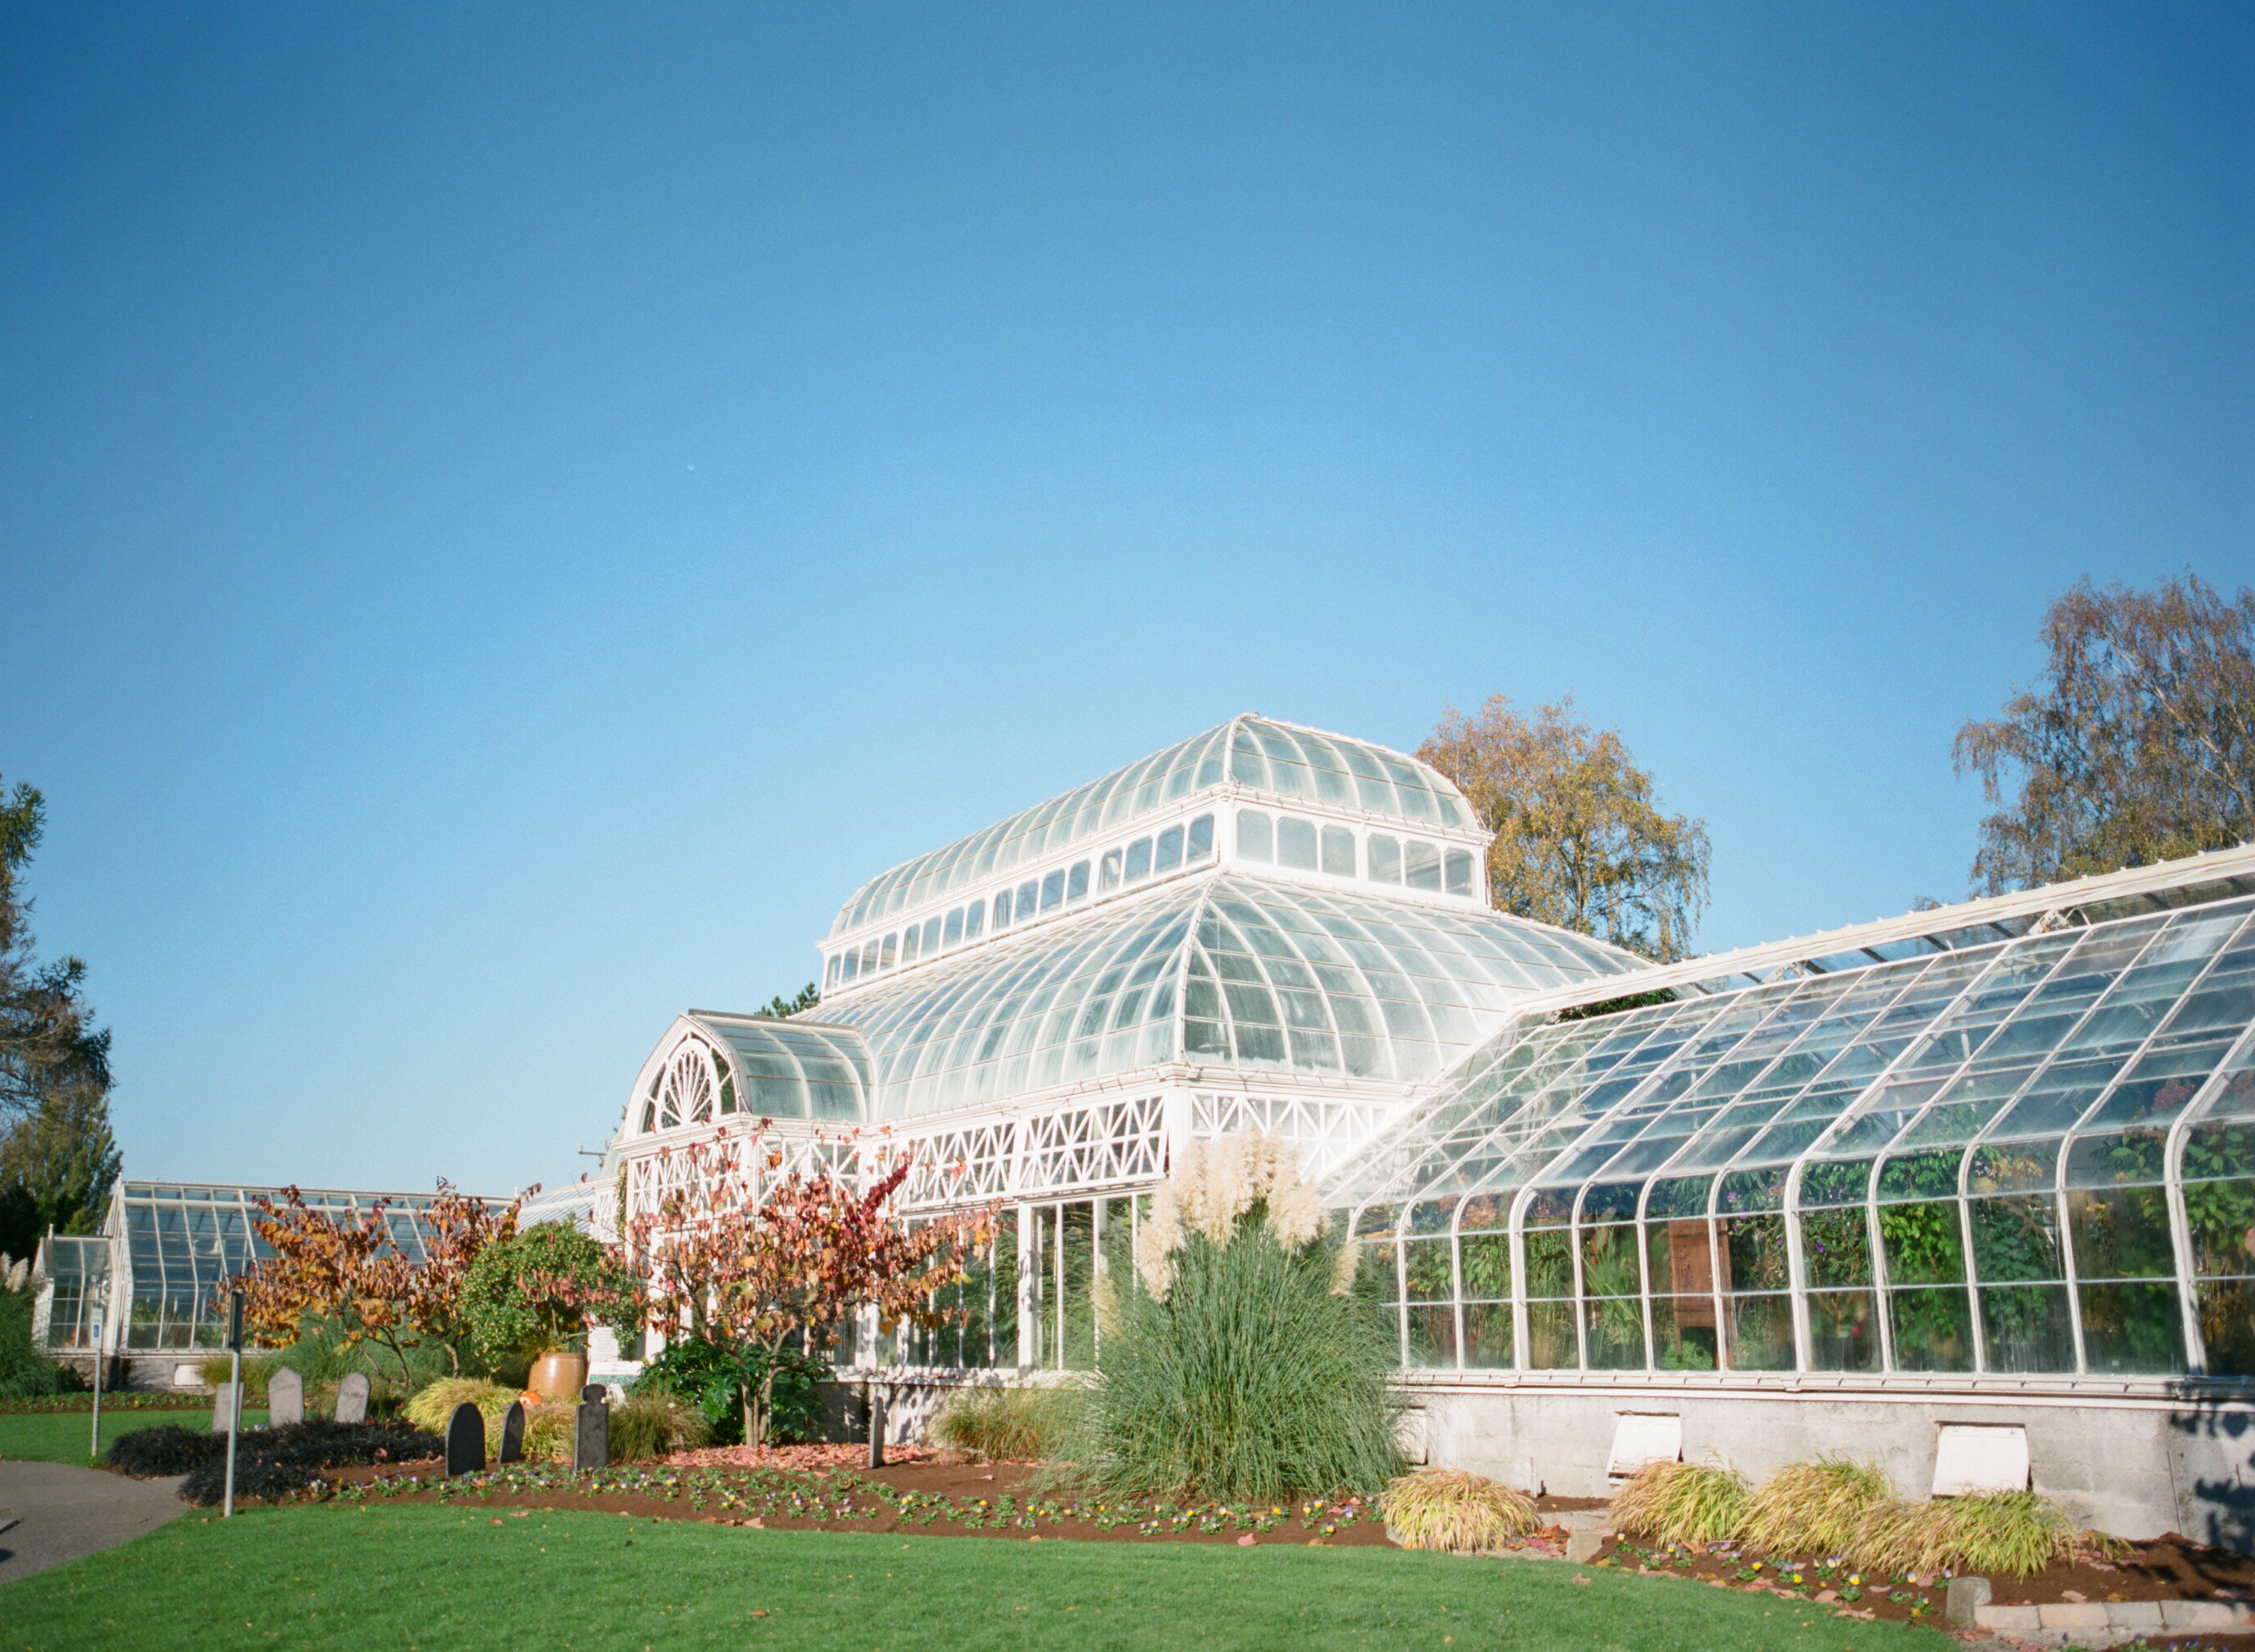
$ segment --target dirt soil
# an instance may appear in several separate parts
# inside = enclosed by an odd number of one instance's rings
[[[1282,1542],[1324,1546],[1391,1545],[1380,1516],[1366,1504],[1284,1508],[1268,1531],[1249,1529],[1234,1519],[1161,1522],[1128,1518],[1108,1524],[1082,1513],[1098,1506],[1028,1489],[1035,1465],[929,1460],[865,1467],[756,1472],[674,1465],[630,1465],[628,1474],[641,1482],[584,1492],[569,1488],[566,1475],[555,1486],[514,1485],[502,1474],[446,1486],[440,1460],[335,1470],[326,1478],[340,1489],[390,1482],[372,1501],[413,1503],[458,1502],[498,1509],[558,1509],[781,1530],[847,1530],[866,1533],[1110,1542],[1163,1541],[1250,1544]],[[860,1482],[877,1482],[905,1496],[906,1508],[856,1489]],[[410,1475],[426,1482],[416,1490],[397,1489],[397,1482]]]
[[[1816,1600],[1852,1614],[1894,1620],[1942,1622],[1948,1574],[1875,1577],[1848,1567],[1820,1568],[1820,1556],[1802,1565],[1795,1555],[1772,1558],[1735,1545],[1661,1550],[1608,1535],[1592,1564],[1650,1575],[1669,1575],[1717,1586]],[[2170,1533],[2111,1562],[2084,1552],[2025,1578],[2006,1574],[1991,1577],[1993,1605],[2220,1600],[2255,1603],[2255,1558],[2191,1543]],[[2168,1645],[2182,1648],[2247,1648],[2255,1652],[2255,1635],[2170,1635]]]

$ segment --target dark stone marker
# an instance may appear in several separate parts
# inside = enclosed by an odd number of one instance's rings
[[[868,1427],[867,1466],[875,1469],[885,1466],[883,1449],[884,1437],[884,1396],[877,1384],[872,1383],[867,1386],[867,1410]]]
[[[523,1459],[523,1446],[525,1417],[523,1401],[519,1400],[512,1403],[503,1420],[497,1461],[502,1465],[522,1462]]]
[[[574,1472],[608,1467],[608,1404],[605,1389],[595,1383],[583,1388],[581,1400],[576,1408],[573,1465]]]
[[[484,1419],[476,1406],[467,1402],[457,1406],[448,1423],[446,1436],[446,1473],[450,1477],[482,1471],[486,1466]]]
[[[362,1423],[366,1421],[369,1397],[369,1382],[365,1372],[353,1371],[346,1374],[340,1382],[334,1416],[335,1421],[341,1423]]]

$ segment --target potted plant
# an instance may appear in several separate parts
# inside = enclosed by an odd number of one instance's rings
[[[603,1246],[568,1222],[551,1222],[527,1228],[511,1238],[489,1243],[478,1254],[463,1284],[463,1317],[480,1348],[492,1359],[521,1358],[529,1363],[528,1387],[551,1402],[575,1402],[589,1375],[584,1338],[592,1320],[629,1331],[641,1316],[637,1284]]]

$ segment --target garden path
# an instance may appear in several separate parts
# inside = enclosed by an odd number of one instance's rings
[[[188,1509],[177,1494],[180,1478],[140,1480],[94,1469],[46,1462],[0,1460],[0,1520],[17,1522],[0,1531],[0,1585],[57,1564],[119,1545],[170,1522]]]

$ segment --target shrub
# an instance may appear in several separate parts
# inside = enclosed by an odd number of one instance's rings
[[[703,1411],[672,1392],[658,1390],[644,1391],[638,1386],[622,1403],[611,1408],[608,1422],[609,1454],[614,1460],[623,1461],[659,1458],[708,1443],[713,1432]]]
[[[0,1395],[11,1398],[51,1396],[61,1390],[63,1368],[34,1344],[32,1333],[36,1303],[34,1293],[27,1289],[9,1289],[0,1285]]]
[[[1746,1503],[1745,1536],[1765,1553],[1845,1554],[1858,1523],[1871,1508],[1890,1499],[1893,1492],[1883,1469],[1876,1463],[1840,1457],[1822,1457],[1781,1468],[1753,1493]]]
[[[769,1364],[769,1351],[760,1348],[732,1348],[691,1335],[671,1342],[647,1365],[634,1386],[638,1394],[671,1394],[702,1413],[709,1442],[726,1446],[743,1443],[746,1392],[756,1392]],[[777,1443],[799,1443],[820,1438],[828,1416],[818,1385],[835,1376],[827,1362],[786,1347],[774,1356],[775,1379],[770,1401],[769,1438]]]
[[[1488,1553],[1535,1530],[1537,1523],[1534,1502],[1522,1493],[1482,1476],[1457,1471],[1428,1471],[1411,1474],[1392,1482],[1380,1501],[1389,1532],[1403,1548],[1458,1553]]]
[[[1069,1432],[1078,1396],[1075,1390],[1040,1386],[1036,1388],[968,1388],[957,1390],[944,1404],[934,1421],[934,1436],[943,1445],[979,1454],[993,1461],[1034,1461],[1054,1456]]]
[[[246,1430],[238,1439],[235,1488],[236,1497],[282,1497],[314,1484],[323,1470],[379,1462],[412,1460],[438,1454],[444,1446],[436,1436],[399,1423],[338,1424],[332,1421],[310,1421],[277,1429]],[[186,1500],[204,1507],[221,1502],[226,1484],[225,1436],[207,1436],[205,1459],[187,1474],[179,1492]]]
[[[242,1364],[245,1405],[264,1405],[269,1398],[268,1385],[272,1374],[283,1362],[273,1355],[244,1354]],[[203,1360],[198,1367],[200,1378],[206,1385],[215,1389],[231,1380],[232,1356],[222,1354]]]
[[[217,1454],[224,1456],[226,1436],[175,1424],[162,1424],[126,1433],[115,1440],[102,1460],[108,1466],[136,1478],[159,1478],[190,1473]]]
[[[461,1317],[481,1348],[489,1356],[535,1357],[546,1351],[571,1348],[584,1332],[591,1304],[626,1316],[636,1296],[636,1280],[601,1242],[566,1220],[538,1223],[484,1245],[469,1265],[461,1289]]]
[[[455,1410],[465,1402],[476,1406],[487,1420],[489,1435],[494,1433],[510,1404],[519,1397],[517,1391],[502,1388],[487,1379],[477,1377],[441,1378],[418,1390],[404,1405],[403,1413],[409,1422],[443,1438]]]
[[[1099,1321],[1103,1334],[1100,1371],[1077,1404],[1053,1479],[1072,1478],[1113,1495],[1275,1502],[1341,1490],[1375,1494],[1402,1472],[1395,1432],[1402,1404],[1390,1388],[1395,1348],[1365,1307],[1334,1291],[1337,1251],[1319,1240],[1295,1243],[1279,1236],[1258,1207],[1236,1218],[1224,1242],[1192,1228],[1168,1255],[1165,1299],[1131,1285]]]
[[[1711,1544],[1739,1534],[1746,1517],[1749,1498],[1746,1478],[1718,1459],[1714,1463],[1654,1462],[1639,1470],[1615,1495],[1611,1508],[1611,1523],[1624,1535],[1668,1545]]]
[[[1867,1570],[1880,1572],[1921,1572],[1949,1569],[1985,1573],[2008,1572],[2025,1576],[2041,1570],[2052,1560],[2070,1558],[2077,1536],[2066,1514],[2055,1505],[2033,1492],[1982,1494],[1924,1502],[1888,1502],[1872,1507],[1858,1522],[1846,1550],[1851,1558]]]

